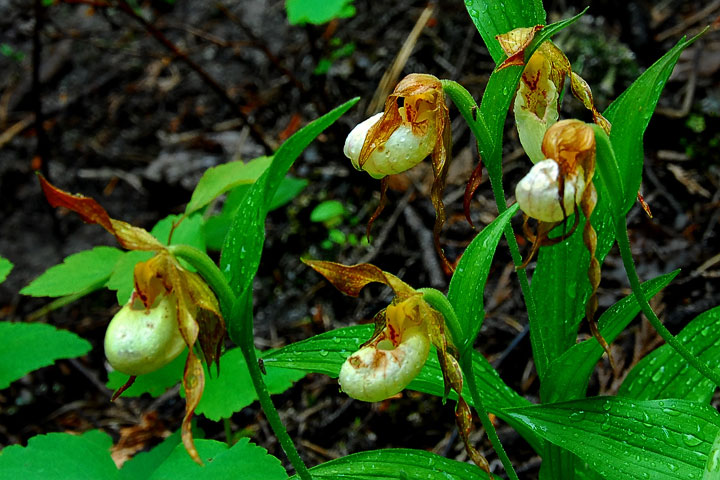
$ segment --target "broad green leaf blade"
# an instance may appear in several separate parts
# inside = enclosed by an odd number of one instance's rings
[[[204,252],[206,248],[203,230],[203,220],[202,216],[198,214],[192,215],[170,215],[156,223],[150,233],[165,245],[178,245],[182,244],[192,246]],[[177,225],[173,231],[173,225]]]
[[[297,369],[305,372],[320,373],[336,378],[345,359],[358,349],[362,343],[371,337],[373,330],[373,325],[359,325],[333,330],[287,346],[263,356],[265,367],[274,366],[291,369]],[[527,439],[536,450],[540,451],[542,441],[521,424],[504,415],[505,409],[530,404],[527,400],[519,395],[502,381],[497,372],[479,352],[473,352],[473,367],[485,406],[490,411],[507,421]],[[442,397],[444,393],[443,375],[433,346],[427,361],[421,372],[406,388]],[[450,399],[457,399],[453,390],[450,394]],[[472,400],[468,395],[467,401],[472,404]]]
[[[527,407],[510,410],[508,415],[524,423],[543,438],[572,452],[606,478],[616,480],[675,480],[701,477],[712,445],[720,427],[720,415],[714,408],[694,402],[679,400],[640,401],[618,397],[595,397],[576,401]]]
[[[110,455],[112,440],[106,433],[95,430],[79,435],[73,435],[62,433],[51,433],[30,438],[27,447],[16,445],[5,447],[0,454],[0,480],[47,480],[92,479],[114,480],[118,478],[118,471]]]
[[[307,146],[324,130],[356,103],[359,99],[352,99],[301,129],[280,146],[274,156],[271,164],[259,179],[252,186],[233,221],[222,251],[220,265],[222,271],[226,273],[231,288],[238,294],[244,293],[250,285],[259,265],[264,239],[264,224],[267,213],[279,184],[293,163]],[[231,338],[237,338],[234,322],[228,325]]]
[[[505,55],[495,37],[520,27],[531,27],[546,23],[546,16],[541,0],[506,0],[502,2],[490,0],[466,0],[465,4],[469,15],[481,36],[493,60],[498,64],[502,61]]]
[[[154,447],[149,451],[139,453],[122,465],[119,476],[120,480],[146,480],[159,465],[163,463],[181,442],[180,430],[176,432],[166,438],[159,444]],[[199,437],[194,435],[194,439]]]
[[[270,211],[277,209],[285,205],[295,198],[306,188],[309,183],[308,179],[297,178],[290,176],[286,176],[280,183],[274,195],[269,207]]]
[[[356,12],[353,2],[355,0],[286,0],[286,10],[288,18],[288,22],[292,25],[302,25],[309,23],[318,25],[323,24],[335,19],[342,18],[348,18],[354,16]]]
[[[466,345],[472,345],[479,332],[485,316],[484,305],[484,291],[493,258],[499,241],[502,236],[504,230],[517,210],[519,205],[515,205],[503,213],[481,231],[467,247],[458,264],[450,283],[447,297],[454,308],[463,331],[467,336],[464,340]]]
[[[547,402],[554,402],[584,397],[592,371],[602,356],[604,351],[595,338],[591,338],[580,343],[574,345],[561,356],[551,363],[541,383],[541,397]],[[600,332],[608,343],[612,343],[615,339],[638,314],[640,309],[635,298],[632,294],[619,301],[603,313],[598,321]],[[643,292],[648,300],[669,284],[679,272],[678,270],[643,283]]]
[[[311,211],[310,220],[314,222],[326,222],[331,221],[337,218],[342,218],[346,211],[341,201],[335,200],[327,200],[319,204]]]
[[[71,255],[64,259],[63,263],[52,267],[38,277],[20,291],[21,294],[39,297],[39,296],[58,297],[89,291],[99,288],[108,280],[115,264],[122,254],[121,250],[112,247],[100,246]]]
[[[105,285],[108,289],[116,291],[117,300],[120,305],[127,303],[134,289],[134,268],[137,263],[149,260],[154,254],[153,252],[143,251],[129,251],[123,253],[118,259],[114,266],[111,274]]]
[[[690,45],[705,31],[688,40],[683,38],[669,51],[649,68],[624,92],[609,106],[603,114],[613,125],[610,136],[613,147],[618,160],[625,191],[635,195],[639,189],[644,156],[642,139],[646,128],[654,111],[662,91],[682,51]],[[633,204],[633,197],[623,203],[623,208],[626,213]]]
[[[200,402],[195,412],[203,415],[210,420],[218,421],[224,418],[229,418],[235,413],[254,402],[257,398],[244,358],[240,349],[236,348],[227,351],[222,356],[220,362],[220,376],[213,370],[209,375],[206,368],[205,388]],[[266,367],[266,374],[263,378],[271,394],[280,394],[292,386],[294,382],[305,376],[305,372],[294,369],[281,368],[269,363]]]
[[[26,374],[36,369],[53,364],[57,359],[72,358],[83,355],[91,349],[90,343],[73,333],[65,330],[59,330],[49,324],[0,322],[0,336],[3,340],[3,347],[0,351],[0,390],[8,387],[10,383],[22,377]]]
[[[0,283],[3,283],[13,268],[13,264],[10,261],[3,257],[0,257]]]
[[[247,162],[235,161],[209,168],[205,172],[194,190],[190,201],[186,207],[185,214],[188,215],[204,207],[224,193],[240,185],[254,183],[262,174],[271,163],[273,157],[260,157]]]
[[[621,386],[619,394],[640,400],[678,398],[707,403],[712,399],[716,386],[688,364],[679,354],[668,345],[663,345],[641,360],[628,375]],[[720,307],[716,307],[701,314],[694,319],[678,334],[677,338],[691,353],[700,358],[709,365],[717,365],[720,360]]]
[[[708,458],[703,475],[702,480],[720,480],[720,432],[718,434],[709,453]]]
[[[190,457],[182,444],[178,445],[167,458],[153,473],[149,478],[153,480],[254,480],[282,480],[287,479],[287,475],[280,461],[267,453],[265,449],[249,442],[248,438],[243,438],[231,447],[224,443],[212,440],[195,440],[195,445],[204,464],[203,466],[196,464]]]
[[[177,384],[182,380],[184,368],[187,356],[187,350],[168,364],[160,369],[145,375],[138,376],[132,386],[122,393],[120,397],[138,397],[145,393],[149,394],[153,397],[158,397]],[[108,381],[105,385],[111,390],[116,390],[125,384],[130,376],[116,371],[110,371],[108,374]]]
[[[436,454],[420,450],[410,449],[384,449],[357,453],[323,463],[310,469],[313,479],[392,480],[402,479],[407,480],[488,480],[488,475],[475,465],[460,462],[442,457]],[[296,475],[290,478],[294,480],[300,478]]]

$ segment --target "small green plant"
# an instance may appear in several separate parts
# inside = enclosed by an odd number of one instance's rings
[[[168,217],[149,232],[112,218],[95,200],[66,192],[40,179],[49,203],[69,209],[114,234],[123,250],[102,246],[70,256],[23,289],[25,295],[57,297],[64,304],[100,288],[115,289],[121,309],[107,330],[106,354],[112,367],[109,384],[121,395],[157,394],[182,381],[187,411],[180,430],[149,452],[135,457],[118,470],[109,457],[110,437],[96,430],[77,436],[54,434],[35,436],[26,447],[7,446],[0,456],[0,478],[16,478],[50,458],[62,464],[54,478],[137,478],[139,470],[148,478],[289,478],[280,461],[244,438],[231,445],[197,437],[190,422],[195,413],[220,421],[257,399],[296,473],[291,478],[419,479],[434,478],[472,479],[497,478],[473,441],[473,415],[477,415],[510,479],[519,479],[489,417],[490,412],[516,430],[543,460],[540,479],[720,479],[720,414],[709,404],[720,381],[715,365],[720,358],[720,306],[698,315],[676,337],[666,330],[647,302],[675,278],[673,271],[641,283],[632,256],[625,218],[638,197],[643,165],[642,138],[663,87],[682,51],[698,38],[683,39],[650,67],[602,113],[596,108],[589,84],[573,70],[571,62],[550,39],[583,15],[547,25],[541,1],[505,0],[503,8],[488,0],[466,0],[468,12],[496,64],[479,105],[460,84],[425,74],[411,74],[400,82],[383,109],[349,134],[344,151],[356,168],[379,180],[383,199],[369,223],[381,214],[390,175],[406,171],[431,156],[434,178],[431,197],[436,213],[435,248],[452,274],[447,292],[413,285],[367,262],[351,266],[308,258],[303,261],[346,295],[355,296],[370,282],[390,286],[395,298],[374,317],[374,325],[351,326],[316,335],[274,351],[256,352],[253,333],[253,280],[260,264],[267,213],[298,193],[306,183],[285,175],[308,144],[356,103],[352,99],[293,134],[272,156],[212,168],[203,175],[182,216]],[[474,466],[416,449],[388,449],[360,452],[307,468],[270,398],[310,371],[337,377],[343,392],[361,401],[380,402],[407,388],[453,401],[458,430]],[[485,318],[484,294],[494,257],[504,236],[514,262],[527,313],[532,352],[540,383],[540,402],[534,404],[510,388],[475,346]],[[439,237],[445,221],[443,194],[452,145],[448,97],[471,128],[489,177],[499,215],[478,233],[455,264],[446,257]],[[89,347],[83,340],[40,324],[0,324],[11,342],[1,359],[0,386],[58,358],[82,355]],[[616,396],[586,396],[591,373],[614,340],[640,311],[667,343],[633,366]],[[520,140],[529,158],[527,176],[513,188],[518,202],[508,207],[502,176],[503,131],[511,104]],[[633,293],[598,314],[597,292],[603,260],[616,243]],[[288,2],[290,21],[322,21],[348,14],[348,2]],[[325,201],[312,210],[311,221],[322,222],[332,232],[347,214],[341,202]],[[566,82],[573,97],[589,110],[593,123],[560,118],[559,107]],[[511,221],[523,211],[523,233],[532,246],[523,258]],[[467,185],[464,204],[466,217],[481,169],[478,164]],[[576,342],[582,321],[588,321],[594,337]],[[26,355],[35,341],[47,344],[42,355]],[[313,18],[292,9],[320,4]],[[219,266],[205,253],[208,248],[220,250]],[[0,282],[12,267],[0,258]],[[143,321],[165,329],[154,338]],[[533,259],[537,263],[531,281],[524,267]],[[227,193],[223,208],[216,215],[212,205]],[[225,334],[237,347],[223,352]]]

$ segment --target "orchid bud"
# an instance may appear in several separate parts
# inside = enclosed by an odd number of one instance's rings
[[[432,154],[435,162],[444,161],[449,145],[444,145],[443,131],[449,124],[449,116],[441,83],[435,76],[424,74],[411,74],[398,83],[394,91],[386,100],[384,112],[379,113],[357,125],[347,137],[343,151],[356,169],[365,171],[373,177],[378,179],[410,169]]]
[[[535,164],[527,175],[517,184],[515,195],[521,210],[528,216],[544,222],[559,222],[574,212],[575,204],[580,202],[585,188],[584,170],[580,167],[577,172],[565,178],[563,192],[562,191],[563,205],[560,204],[560,167],[554,159],[547,159]]]
[[[393,132],[384,145],[374,150],[362,167],[358,163],[361,151],[369,130],[379,121],[383,114],[381,112],[367,119],[356,126],[347,137],[343,151],[357,170],[364,170],[374,178],[380,179],[386,176],[403,172],[415,166],[432,153],[435,145],[435,139],[430,135],[424,135],[418,136],[413,133],[411,128],[405,125],[401,125]]]
[[[149,373],[159,369],[175,359],[185,348],[186,344],[179,331],[175,295],[161,295],[152,307],[147,310],[134,293],[130,300],[112,319],[107,329],[104,342],[106,358],[114,370],[133,376]]]

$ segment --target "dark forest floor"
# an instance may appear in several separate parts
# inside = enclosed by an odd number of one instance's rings
[[[39,155],[51,180],[61,188],[95,197],[114,217],[148,228],[168,214],[181,212],[204,169],[235,159],[248,160],[268,152],[259,139],[274,147],[298,128],[356,95],[362,101],[314,142],[294,166],[293,173],[311,183],[290,205],[269,215],[264,259],[255,284],[256,335],[258,348],[278,347],[337,327],[369,321],[391,298],[381,289],[367,289],[358,300],[347,298],[323,283],[298,260],[303,255],[349,263],[369,261],[417,286],[447,287],[448,278],[438,267],[430,236],[434,217],[429,197],[430,165],[419,166],[396,181],[389,206],[376,223],[374,244],[322,244],[329,237],[326,226],[310,221],[310,211],[323,200],[339,199],[350,213],[337,228],[360,238],[379,197],[379,182],[353,169],[342,153],[344,139],[351,127],[379,109],[371,100],[428,2],[356,0],[357,15],[321,26],[290,26],[281,0],[246,0],[231,2],[141,2],[144,16],[226,90],[256,132],[205,81],[148,34],[140,24],[118,10],[60,3],[47,8],[39,35],[42,44],[41,93],[33,85],[32,38],[36,24],[31,1],[0,2],[0,42],[10,48],[0,59],[0,251],[16,268],[0,288],[0,320],[23,321],[49,301],[20,296],[18,290],[69,254],[98,245],[115,245],[113,237],[47,207],[33,172]],[[646,160],[643,193],[655,216],[649,220],[636,205],[628,219],[641,279],[682,268],[681,274],[656,299],[655,308],[674,333],[697,314],[720,303],[720,32],[715,28],[683,54],[644,138]],[[118,307],[113,292],[101,291],[37,319],[77,333],[95,345],[88,355],[33,372],[0,392],[0,446],[26,442],[33,434],[101,428],[118,438],[153,432],[135,447],[142,450],[179,427],[184,402],[174,394],[109,402],[102,342],[106,324]],[[367,448],[414,447],[465,460],[465,453],[455,431],[452,407],[431,396],[406,391],[400,399],[367,405],[340,395],[335,379],[310,374],[275,400],[302,454],[311,465]],[[719,2],[595,1],[583,19],[555,39],[591,86],[601,110],[682,36],[694,34],[720,16]],[[400,72],[424,72],[459,81],[479,100],[494,65],[460,1],[440,0]],[[477,347],[495,364],[505,382],[533,400],[538,393],[528,338],[519,340],[527,320],[507,249],[500,245],[486,294],[488,315]],[[454,157],[446,192],[448,219],[442,238],[449,258],[455,259],[476,233],[463,221],[461,197],[477,156],[470,132],[452,106]],[[659,341],[639,319],[614,344],[618,372],[602,363],[590,389],[595,393],[613,393],[628,368]],[[232,431],[250,430],[253,440],[284,459],[256,403],[231,418]],[[604,264],[600,296],[601,310],[629,292],[619,257],[612,252]],[[518,435],[501,424],[498,432],[523,478],[534,478],[540,461]],[[504,152],[505,185],[513,185],[529,166],[509,121]],[[482,183],[470,210],[479,229],[497,215],[488,183]],[[579,1],[546,2],[550,22],[578,13]],[[223,426],[199,417],[198,422],[210,438],[224,439]],[[567,101],[561,116],[585,116],[576,103]],[[40,131],[33,121],[39,98],[45,118]],[[479,431],[476,438],[492,462],[496,458]],[[326,73],[313,73],[320,62],[335,56]]]

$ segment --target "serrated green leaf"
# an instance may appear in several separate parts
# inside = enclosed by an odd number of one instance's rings
[[[3,257],[0,257],[0,283],[3,283],[13,268],[13,264],[10,261]]]
[[[509,410],[508,415],[524,423],[545,439],[573,453],[606,478],[616,480],[676,480],[682,478],[700,478],[707,461],[709,451],[720,428],[720,415],[714,408],[694,402],[679,400],[638,401],[619,397],[595,397],[576,401],[527,407]]]
[[[499,241],[505,228],[509,223],[512,217],[517,211],[519,205],[514,205],[498,217],[478,234],[468,246],[459,261],[450,283],[447,298],[453,306],[463,330],[468,336],[464,340],[466,345],[473,344],[481,328],[485,316],[484,305],[484,291],[493,258]]]
[[[558,358],[551,362],[546,374],[541,383],[541,397],[547,402],[554,402],[584,397],[592,371],[602,356],[604,351],[595,338],[591,338],[580,343],[574,345]],[[616,338],[639,312],[640,308],[632,294],[619,301],[603,313],[598,321],[600,332],[608,343],[612,343]],[[643,292],[648,300],[671,282],[680,271],[678,270],[643,283]]]
[[[167,479],[182,480],[281,480],[287,479],[287,474],[278,459],[268,454],[265,449],[256,445],[249,443],[249,439],[243,438],[231,447],[224,443],[212,440],[195,440],[195,445],[205,465],[200,466],[191,459],[183,445],[178,445],[169,456],[152,474],[149,478],[153,480],[163,480]]]
[[[117,300],[121,306],[128,302],[134,288],[134,268],[137,263],[149,260],[154,254],[153,252],[143,251],[129,251],[123,253],[118,259],[108,280],[105,285],[108,289],[116,291]]]
[[[145,393],[149,394],[153,397],[157,397],[166,392],[168,388],[175,386],[182,380],[187,354],[187,350],[165,366],[160,369],[145,375],[138,376],[132,386],[123,392],[121,397],[138,397]],[[106,385],[110,390],[116,390],[126,383],[128,379],[128,375],[115,371],[108,372],[108,381]]]
[[[465,4],[470,17],[481,36],[489,52],[496,64],[500,63],[505,56],[504,52],[495,38],[497,35],[506,33],[518,27],[531,27],[546,23],[546,15],[541,0],[506,0],[501,3],[491,0],[466,0]]]
[[[123,464],[119,476],[120,480],[147,480],[153,473],[173,452],[178,445],[181,445],[181,431],[176,431],[165,439],[160,443],[147,452],[141,452]],[[202,438],[204,431],[197,429],[193,424],[193,438],[198,439]]]
[[[186,216],[180,215],[170,215],[156,223],[150,233],[165,245],[190,245],[204,252],[206,248],[203,230],[203,219],[201,215],[196,214]],[[172,233],[172,238],[170,234],[172,227],[177,222],[177,226]]]
[[[0,480],[47,480],[92,479],[112,480],[118,478],[118,471],[110,455],[112,440],[106,433],[95,430],[79,435],[73,435],[62,433],[53,433],[31,437],[26,448],[16,445],[5,447],[0,454]]]
[[[57,359],[72,358],[83,355],[91,349],[90,343],[72,332],[57,329],[51,325],[36,323],[24,323],[0,322],[0,336],[3,340],[3,347],[0,351],[0,390],[8,387],[10,383],[22,377],[26,374],[36,369],[53,364]]]
[[[251,295],[251,285],[259,264],[264,242],[264,223],[276,190],[289,169],[302,152],[321,132],[333,123],[359,100],[357,98],[347,102],[306,126],[297,132],[281,145],[273,157],[273,161],[261,177],[251,187],[236,215],[226,237],[220,260],[220,268],[227,276],[229,285],[237,295]],[[229,322],[228,331],[231,338],[238,343],[240,322]],[[247,305],[247,299],[239,298],[243,305]]]
[[[265,367],[274,366],[291,369],[297,369],[305,372],[320,373],[336,378],[345,359],[358,349],[362,343],[371,337],[373,330],[372,325],[359,325],[333,330],[286,346],[278,350],[267,353],[263,356]],[[537,449],[541,448],[542,441],[521,424],[507,418],[503,412],[508,408],[527,405],[528,401],[519,395],[502,381],[497,372],[479,352],[473,352],[473,367],[485,406],[489,410],[510,423]],[[443,377],[434,347],[431,347],[431,351],[425,366],[417,377],[408,385],[408,389],[443,397],[444,393]],[[450,394],[450,399],[457,399],[456,394],[453,390]],[[472,404],[472,398],[467,398],[468,403]]]
[[[248,162],[236,161],[212,167],[206,170],[195,189],[185,211],[188,215],[206,206],[216,198],[226,192],[240,185],[254,183],[262,174],[271,163],[273,157],[259,157]]]
[[[122,254],[119,249],[105,246],[100,246],[71,255],[65,258],[63,263],[52,267],[38,277],[20,291],[21,295],[59,297],[93,290],[99,288],[108,280],[115,264]]]
[[[320,25],[339,18],[348,18],[355,15],[355,8],[353,4],[354,0],[286,0],[286,11],[288,18],[288,22],[292,25],[303,25],[308,23]]]
[[[664,87],[682,51],[694,42],[704,31],[689,40],[683,38],[669,51],[649,68],[608,107],[603,114],[612,124],[610,138],[620,169],[620,174],[624,184],[624,190],[634,195],[639,190],[644,156],[642,138]],[[631,198],[623,202],[623,209],[626,213],[635,201]]]
[[[257,396],[250,377],[245,360],[240,349],[236,348],[226,351],[222,356],[220,362],[220,375],[208,374],[206,366],[205,388],[199,404],[195,412],[202,415],[211,420],[218,421],[224,418],[230,418],[234,412],[238,412],[255,401]],[[280,394],[292,386],[294,382],[305,376],[306,373],[295,369],[280,368],[274,365],[269,365],[265,368],[267,373],[263,378],[271,394]]]
[[[487,480],[489,475],[474,465],[449,459],[430,452],[412,449],[383,449],[357,453],[323,463],[310,469],[313,479],[393,480],[401,479],[406,480]],[[296,475],[290,479],[300,478]]]
[[[668,345],[663,345],[646,356],[633,368],[624,381],[618,394],[640,400],[674,398],[692,400],[702,403],[707,403],[712,399],[716,386],[688,364],[677,352]],[[716,307],[697,316],[676,337],[690,352],[701,359],[709,365],[717,365],[720,360],[720,307]]]

